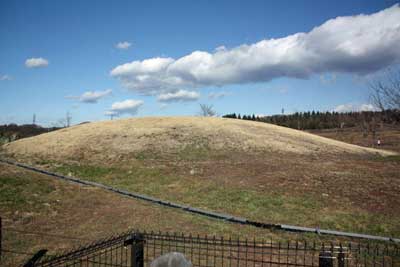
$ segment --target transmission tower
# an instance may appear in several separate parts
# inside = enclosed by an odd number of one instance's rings
[[[69,112],[67,112],[66,115],[66,119],[67,127],[70,127],[71,120],[72,118]]]

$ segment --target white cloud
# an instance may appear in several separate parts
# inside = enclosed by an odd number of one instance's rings
[[[153,58],[141,61],[135,61],[118,66],[111,71],[111,75],[120,79],[125,87],[144,94],[156,94],[162,92],[161,88],[169,89],[169,91],[175,90],[176,87],[179,82],[179,78],[171,78],[166,72],[167,67],[174,61],[172,58]]]
[[[356,16],[338,17],[328,21],[306,33],[302,32],[275,39],[266,39],[250,45],[245,44],[231,49],[221,47],[212,53],[201,51],[195,51],[190,54],[177,59],[169,58],[152,58],[141,61],[135,61],[115,67],[109,74],[120,80],[124,87],[143,94],[157,94],[190,88],[212,86],[223,86],[229,84],[239,84],[269,81],[276,78],[285,77],[304,79],[316,74],[331,73],[346,73],[362,75],[375,72],[392,64],[400,63],[400,50],[397,46],[400,42],[400,6],[396,4],[390,8],[368,15],[361,14]]]
[[[12,77],[9,75],[5,74],[0,76],[0,81],[3,81],[12,80]]]
[[[111,94],[112,93],[112,89],[108,89],[104,91],[90,91],[86,92],[79,97],[79,101],[86,103],[97,103],[99,99],[100,99]]]
[[[219,46],[215,48],[215,51],[218,52],[225,51],[226,49],[226,47],[222,45],[223,46]]]
[[[326,84],[332,84],[336,83],[337,77],[337,75],[335,74],[322,74],[321,73],[320,78],[321,83]]]
[[[288,92],[288,89],[284,87],[282,88],[280,88],[279,91],[280,93],[284,94]]]
[[[112,104],[111,109],[106,112],[106,115],[112,115],[129,114],[133,115],[137,113],[138,109],[144,104],[144,102],[140,100],[135,100],[129,99],[120,102],[116,102]]]
[[[116,48],[119,49],[124,50],[128,49],[131,45],[131,43],[124,41],[125,42],[120,42],[115,45]]]
[[[66,98],[71,99],[76,99],[81,102],[86,103],[97,103],[100,99],[109,95],[113,92],[112,91],[111,89],[106,89],[108,90],[100,91],[88,91],[84,93],[80,96],[66,96]]]
[[[290,89],[289,86],[285,85],[275,85],[273,86],[261,87],[257,88],[258,91],[263,92],[269,92],[274,91],[282,94],[286,94],[289,90]]]
[[[347,103],[349,104],[344,104],[336,106],[333,111],[341,113],[347,112],[358,111],[376,111],[379,109],[377,108],[371,104],[363,103],[365,104],[357,104]]]
[[[109,116],[118,116],[118,113],[114,111],[109,110],[105,112],[104,115]]]
[[[208,98],[211,99],[219,99],[229,95],[231,93],[223,91],[222,91],[220,92],[211,92],[208,94]]]
[[[286,94],[289,90],[288,86],[277,86],[279,87],[275,87],[274,90],[275,90],[282,94]]]
[[[160,102],[182,102],[195,101],[199,99],[200,98],[200,94],[199,93],[194,91],[178,90],[179,91],[173,92],[163,93],[159,95],[158,94],[157,100]]]
[[[25,66],[29,68],[46,67],[50,64],[49,63],[47,59],[43,58],[39,57],[41,58],[30,58],[25,61]]]

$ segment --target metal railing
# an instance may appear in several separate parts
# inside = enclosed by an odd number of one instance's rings
[[[227,238],[221,237],[198,236],[179,234],[132,231],[126,233],[83,246],[69,252],[50,257],[45,256],[38,260],[29,262],[24,266],[37,267],[64,266],[113,266],[126,267],[130,266],[139,267],[149,266],[152,261],[161,255],[171,252],[181,252],[190,260],[195,267],[277,267],[282,266],[329,267],[366,266],[383,267],[400,266],[400,251],[396,245],[364,245],[352,243],[345,244],[323,243],[300,241],[276,242],[272,240],[266,241]]]

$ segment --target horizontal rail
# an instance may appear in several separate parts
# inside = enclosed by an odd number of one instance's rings
[[[398,238],[387,237],[356,233],[322,229],[280,224],[274,224],[254,221],[244,218],[222,213],[209,211],[168,201],[137,193],[134,193],[95,182],[84,180],[69,176],[66,176],[51,172],[31,166],[13,161],[2,159],[0,159],[0,162],[7,164],[16,166],[64,180],[75,183],[97,187],[125,196],[150,202],[164,206],[175,208],[196,214],[240,224],[248,225],[260,228],[281,230],[285,231],[294,232],[312,233],[330,235],[347,237],[364,239],[400,243],[400,239]]]

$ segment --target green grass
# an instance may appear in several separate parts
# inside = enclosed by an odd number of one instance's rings
[[[178,151],[178,155],[177,155],[179,160],[188,160],[186,161],[201,160],[210,159],[210,152],[211,150],[209,146],[209,142],[206,138],[202,138],[196,137],[198,138],[193,138],[192,142],[181,147]]]
[[[329,229],[390,236],[400,236],[400,229],[398,225],[399,217],[389,217],[379,214],[372,214],[348,205],[342,207],[330,205],[329,199],[319,197],[311,194],[305,195],[283,194],[279,192],[262,192],[250,189],[231,186],[225,186],[213,180],[205,179],[197,179],[193,177],[180,177],[168,174],[160,167],[148,167],[140,164],[136,164],[126,168],[89,166],[85,165],[62,165],[53,170],[66,174],[71,174],[81,178],[102,183],[118,188],[188,205],[209,210],[233,214],[268,223],[280,223]]]
[[[376,161],[389,162],[400,162],[400,155],[393,155],[391,156],[384,156],[386,157],[380,156],[375,158]]]
[[[13,209],[18,210],[31,211],[40,208],[44,202],[40,200],[45,199],[45,196],[55,190],[54,186],[42,181],[37,181],[30,179],[27,177],[20,177],[17,179],[11,176],[5,176],[0,179],[0,204],[13,207]]]
[[[116,169],[112,168],[95,166],[83,165],[62,165],[57,167],[56,166],[56,171],[65,174],[77,175],[84,178],[98,177],[110,174],[116,171]]]

